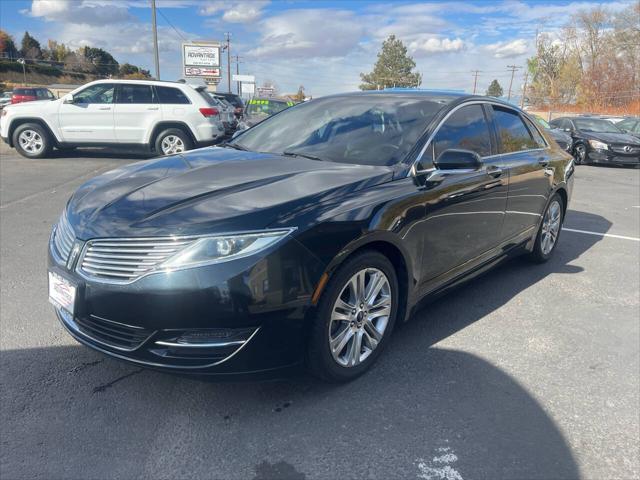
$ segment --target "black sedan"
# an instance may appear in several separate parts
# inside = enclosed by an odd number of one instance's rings
[[[317,376],[332,381],[349,381],[369,368],[384,349],[396,325],[407,320],[421,298],[441,293],[483,272],[505,258],[524,253],[537,262],[545,262],[555,251],[572,188],[573,160],[522,111],[498,100],[447,93],[419,92],[373,92],[326,97],[289,108],[246,131],[227,144],[133,164],[91,179],[73,194],[53,231],[49,247],[49,296],[62,323],[76,340],[103,353],[143,366],[182,373],[231,374],[260,373],[304,364]]]
[[[570,133],[573,139],[573,152],[577,164],[596,163],[617,165],[640,166],[640,139],[622,131],[614,124],[608,120],[598,118],[582,117],[567,118],[563,117],[551,120],[550,125]]]
[[[535,116],[536,120],[558,144],[564,150],[568,152],[573,152],[573,141],[572,136],[560,129],[552,126],[545,120],[539,116]]]

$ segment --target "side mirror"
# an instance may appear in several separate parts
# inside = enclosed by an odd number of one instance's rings
[[[479,155],[474,151],[459,149],[448,149],[440,154],[435,163],[436,167],[441,170],[471,169],[476,170],[481,167],[481,160]]]
[[[73,104],[74,102],[74,98],[72,94],[68,94],[63,97],[63,103],[66,104]]]

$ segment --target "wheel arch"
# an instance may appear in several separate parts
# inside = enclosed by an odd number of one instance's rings
[[[9,126],[8,133],[8,138],[9,146],[13,148],[14,147],[13,138],[14,133],[17,128],[22,125],[28,123],[32,123],[37,124],[46,130],[47,133],[50,137],[54,144],[54,147],[58,145],[60,141],[54,133],[53,130],[44,119],[36,117],[20,117],[12,120]]]
[[[195,147],[198,143],[193,132],[189,126],[185,122],[177,121],[164,121],[156,124],[152,130],[148,140],[149,148],[151,149],[155,149],[155,143],[159,134],[164,130],[172,128],[183,130],[187,134]]]

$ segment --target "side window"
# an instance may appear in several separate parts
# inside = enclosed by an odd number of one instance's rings
[[[544,139],[537,128],[535,126],[529,119],[525,118],[524,119],[524,120],[532,135],[534,140],[539,148],[545,148],[548,146],[547,145]]]
[[[120,84],[117,88],[116,103],[121,104],[150,104],[154,103],[154,98],[152,87],[148,85],[124,84]]]
[[[499,140],[501,144],[501,153],[509,153],[539,148],[532,136],[520,117],[516,112],[506,108],[500,107],[493,105],[494,118]]]
[[[48,94],[48,90],[44,89],[35,89],[36,97],[39,100],[47,100],[50,98]]]
[[[113,103],[115,86],[114,84],[95,84],[79,92],[74,95],[74,103],[87,104],[109,104]]]
[[[481,105],[468,105],[454,112],[441,126],[433,140],[434,159],[437,159],[442,152],[448,149],[462,149],[475,151],[482,157],[491,155],[491,143],[489,126],[485,116]]]
[[[156,86],[155,89],[160,103],[165,104],[189,104],[191,103],[185,94],[180,90],[176,88],[170,87]]]

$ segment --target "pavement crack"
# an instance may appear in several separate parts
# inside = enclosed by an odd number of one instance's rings
[[[100,385],[94,388],[92,393],[100,393],[105,391],[110,388],[115,384],[130,377],[140,373],[144,370],[143,369],[139,369],[117,378],[114,380],[105,384]]]
[[[79,365],[72,368],[69,372],[70,374],[77,373],[89,367],[91,367],[99,364],[103,362],[104,360],[100,359],[102,360],[98,360],[89,362],[84,362]]]

